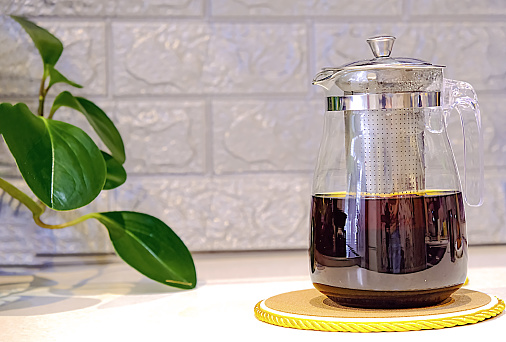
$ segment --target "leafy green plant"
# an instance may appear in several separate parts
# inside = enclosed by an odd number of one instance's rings
[[[14,158],[22,176],[37,199],[34,199],[0,177],[0,188],[19,201],[31,211],[36,224],[45,229],[62,229],[90,219],[97,220],[106,227],[117,254],[128,264],[149,278],[167,285],[187,289],[194,288],[196,284],[196,271],[191,254],[181,240],[168,226],[158,219],[146,214],[128,211],[90,213],[64,224],[50,225],[43,222],[43,214],[47,208],[57,211],[73,210],[91,203],[102,191],[116,188],[125,182],[127,176],[123,166],[125,159],[125,149],[120,133],[104,111],[91,101],[64,91],[55,97],[49,113],[45,116],[44,109],[48,92],[56,83],[63,83],[78,88],[82,86],[68,79],[55,66],[63,51],[63,44],[51,33],[23,17],[11,16],[30,36],[42,58],[44,68],[39,93],[38,114],[33,114],[25,103],[0,103],[0,132]],[[61,107],[68,107],[85,116],[90,125],[109,152],[101,151],[94,141],[80,128],[54,118]]]

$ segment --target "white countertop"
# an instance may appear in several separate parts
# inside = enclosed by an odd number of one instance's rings
[[[133,341],[178,340],[193,341],[210,338],[228,341],[254,340],[308,341],[313,338],[327,338],[352,337],[354,341],[376,338],[401,341],[410,338],[443,338],[466,341],[474,337],[492,336],[496,333],[503,333],[506,325],[506,314],[475,324],[439,330],[431,330],[416,332],[363,334],[357,333],[335,333],[297,330],[279,327],[260,322],[254,317],[253,308],[258,301],[278,294],[312,287],[309,277],[308,255],[306,251],[280,251],[274,252],[206,253],[194,253],[198,276],[198,285],[196,289],[188,291],[173,289],[145,278],[115,257],[86,257],[87,263],[76,264],[75,260],[61,257],[55,261],[55,266],[41,269],[11,270],[18,271],[17,275],[0,275],[0,342],[91,341]],[[506,246],[471,246],[467,288],[488,293],[506,300]]]

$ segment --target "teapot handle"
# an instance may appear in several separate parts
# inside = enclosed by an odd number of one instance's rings
[[[466,203],[471,206],[480,206],[483,201],[483,140],[481,126],[481,116],[476,93],[470,84],[465,82],[447,79],[444,80],[443,105],[446,118],[454,108],[458,112],[461,121],[464,140],[464,173],[463,192]]]

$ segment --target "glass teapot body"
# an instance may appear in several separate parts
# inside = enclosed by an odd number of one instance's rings
[[[331,299],[341,304],[365,307],[411,307],[432,305],[443,301],[465,282],[467,269],[467,242],[464,207],[463,187],[468,201],[478,205],[481,201],[482,171],[479,147],[481,139],[478,104],[473,89],[466,83],[443,79],[443,66],[383,64],[378,64],[337,69],[324,69],[313,81],[324,88],[327,101],[323,135],[314,175],[311,214],[311,240],[310,245],[311,275],[314,286]],[[466,170],[462,186],[447,132],[447,118],[455,110],[461,115],[466,143]]]

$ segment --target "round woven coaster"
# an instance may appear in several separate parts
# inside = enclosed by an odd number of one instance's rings
[[[335,303],[315,289],[302,290],[281,294],[259,302],[255,307],[255,316],[261,321],[279,326],[306,330],[360,332],[407,331],[429,329],[438,329],[476,323],[500,314],[506,308],[502,299],[480,292],[461,288],[439,305],[424,308],[404,309],[366,309],[346,307]]]

